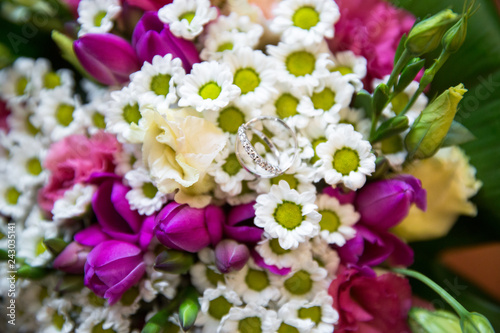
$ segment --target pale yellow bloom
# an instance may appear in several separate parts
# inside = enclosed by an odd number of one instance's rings
[[[221,130],[211,123],[201,118],[187,114],[181,111],[169,111],[164,115],[152,109],[141,110],[144,121],[145,133],[142,151],[144,164],[148,168],[158,190],[164,193],[171,193],[181,187],[188,188],[204,177],[207,169],[217,154],[226,146],[227,138]]]
[[[476,206],[468,200],[476,194],[481,186],[481,182],[475,179],[476,169],[469,164],[467,157],[459,147],[442,148],[434,157],[416,162],[403,171],[413,175],[422,181],[423,188],[427,190],[427,209],[425,213],[412,205],[409,214],[393,231],[407,241],[418,241],[438,238],[447,234],[460,215],[476,216],[477,212]]]

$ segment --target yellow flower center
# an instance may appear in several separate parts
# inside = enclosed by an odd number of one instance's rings
[[[302,206],[299,205],[293,202],[287,201],[283,201],[283,203],[278,205],[274,212],[275,221],[283,227],[289,230],[292,230],[299,226],[303,221],[302,210]]]
[[[220,111],[218,119],[218,124],[221,129],[226,132],[233,134],[237,133],[238,129],[244,122],[245,117],[242,111],[234,107],[228,107]]]
[[[204,99],[210,99],[215,100],[220,94],[222,89],[221,88],[218,84],[212,81],[211,81],[202,86],[199,91],[199,95]]]
[[[321,138],[316,139],[312,142],[312,146],[314,151],[314,155],[311,159],[311,163],[313,164],[320,159],[319,158],[317,155],[316,150],[316,149],[319,144],[322,143],[326,142],[328,140],[324,137],[319,137]]]
[[[279,328],[277,332],[278,333],[299,333],[298,329],[285,323],[282,323]]]
[[[112,328],[104,329],[103,326],[104,322],[100,322],[100,323],[93,327],[91,333],[115,333],[115,332]]]
[[[136,103],[132,105],[130,104],[126,105],[123,109],[123,118],[128,124],[132,124],[133,123],[138,124],[139,120],[143,117],[142,116],[139,110],[139,105]]]
[[[357,171],[360,161],[358,153],[354,150],[350,148],[345,147],[335,152],[333,160],[333,168],[338,172],[345,176],[348,175],[352,171]]]
[[[297,189],[298,183],[297,179],[291,174],[283,174],[277,177],[271,178],[271,184],[273,185],[275,185],[279,184],[279,181],[282,180],[286,181],[289,185],[291,189]]]
[[[69,125],[74,120],[73,115],[73,113],[75,108],[71,105],[66,104],[62,104],[58,106],[58,107],[55,114],[56,119],[60,125],[61,125],[65,127]]]
[[[314,307],[307,308],[303,308],[299,309],[298,313],[298,317],[304,319],[310,319],[318,325],[321,321],[322,312],[320,306],[312,306]]]
[[[262,332],[261,326],[262,324],[261,319],[257,317],[248,317],[239,321],[238,326],[238,332],[243,333],[258,333]]]
[[[5,193],[5,199],[8,204],[12,205],[16,205],[21,194],[15,187],[8,187]]]
[[[42,238],[37,242],[35,250],[35,256],[38,256],[42,254],[46,251],[46,246],[44,244],[44,239]]]
[[[307,30],[317,25],[320,20],[318,12],[312,7],[308,6],[305,6],[298,9],[293,15],[292,19],[294,26],[298,27],[302,29]]]
[[[224,283],[224,277],[222,274],[218,273],[211,269],[207,267],[206,270],[206,277],[209,282],[215,287],[217,286],[219,281],[223,283]]]
[[[166,96],[169,92],[169,85],[171,78],[171,76],[167,74],[158,74],[151,79],[150,89],[157,95],[160,96]]]
[[[60,331],[61,331],[64,325],[65,321],[64,317],[57,312],[53,315],[52,320],[52,324]]]
[[[290,54],[286,60],[286,67],[289,73],[297,77],[304,76],[308,74],[312,74],[314,72],[316,59],[314,55],[306,51],[299,51]]]
[[[99,11],[94,17],[94,26],[96,27],[100,27],[102,23],[102,21],[107,14],[107,12],[105,11]]]
[[[321,230],[327,230],[331,232],[337,231],[339,226],[340,226],[340,221],[338,216],[335,212],[328,210],[323,210],[319,212],[322,216],[320,223]]]
[[[225,42],[227,43],[224,43],[218,46],[217,51],[218,52],[222,52],[226,50],[232,50],[234,45],[230,42]]]
[[[23,77],[20,77],[17,82],[16,85],[16,94],[17,96],[21,96],[24,95],[26,87],[28,83],[28,82],[27,78]]]
[[[181,20],[186,19],[190,24],[195,16],[195,12],[194,11],[190,11],[183,14],[179,17],[179,21],[183,21]]]
[[[270,250],[271,248],[272,252],[278,255],[280,255],[291,252],[292,251],[288,249],[284,249],[280,246],[278,238],[274,238],[269,241]]]
[[[326,111],[330,110],[333,106],[335,103],[335,98],[336,94],[331,89],[327,88],[324,89],[324,90],[318,93],[313,93],[312,97],[311,98],[313,105],[315,109],[320,109]]]
[[[208,313],[213,317],[220,320],[222,317],[228,313],[232,306],[232,304],[226,300],[223,296],[219,296],[219,297],[211,301],[210,300],[209,306]]]
[[[345,66],[339,66],[330,70],[330,72],[340,72],[341,76],[342,75],[352,74],[353,72],[352,68]]]
[[[105,302],[105,300],[94,293],[89,293],[88,296],[88,300],[90,304],[96,307],[100,307],[104,306]]]
[[[35,157],[33,157],[26,162],[26,168],[29,174],[34,175],[34,176],[39,175],[42,171],[42,167],[39,159]]]
[[[227,158],[225,163],[222,167],[222,168],[228,175],[233,176],[237,174],[241,169],[242,167],[237,158],[235,153],[231,153]]]
[[[256,291],[261,291],[265,289],[265,288],[269,286],[269,280],[267,274],[263,271],[261,271],[253,269],[249,269],[247,274],[245,278],[245,281],[249,288]]]
[[[293,275],[284,282],[284,286],[291,294],[296,295],[303,295],[309,292],[312,288],[313,282],[308,272],[304,270],[300,270]]]
[[[143,193],[147,198],[152,199],[155,197],[158,191],[158,189],[150,182],[143,184],[142,189]]]
[[[297,109],[298,103],[299,105],[299,100],[291,94],[285,93],[278,98],[275,103],[276,111],[277,115],[282,119],[293,116],[297,114],[298,114]]]
[[[392,99],[391,103],[393,110],[397,116],[403,110],[408,103],[409,101],[409,97],[403,92],[401,92]]]
[[[38,128],[33,125],[30,119],[30,115],[27,115],[25,123],[27,132],[33,136],[34,136],[40,132],[40,129]]]
[[[260,78],[257,72],[253,68],[247,67],[249,68],[244,68],[237,70],[234,76],[234,84],[238,86],[241,90],[241,94],[243,95],[249,92],[253,91],[259,86],[260,82]]]
[[[44,88],[49,89],[53,89],[61,85],[61,80],[59,76],[59,75],[54,72],[50,72],[46,74],[45,73],[43,80],[43,82]]]
[[[95,126],[100,129],[104,129],[106,127],[105,118],[102,114],[98,112],[94,112],[92,116],[92,121],[94,125]]]

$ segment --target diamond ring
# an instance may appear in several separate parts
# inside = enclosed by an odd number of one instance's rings
[[[271,178],[283,174],[286,170],[292,166],[298,154],[298,144],[295,132],[282,120],[278,118],[270,116],[261,116],[252,119],[239,127],[236,139],[236,155],[243,168],[249,172],[261,178]]]

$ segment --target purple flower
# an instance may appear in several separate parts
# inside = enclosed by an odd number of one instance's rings
[[[344,190],[341,186],[335,188],[330,186],[331,187],[324,188],[323,193],[335,198],[339,201],[339,203],[343,205],[346,204],[353,204],[356,196],[356,191],[352,191],[347,189]]]
[[[372,267],[380,264],[387,259],[391,265],[400,266],[410,266],[413,262],[413,250],[396,236],[386,231],[371,229],[358,223],[354,228],[356,229],[356,236],[352,239],[348,240],[344,246],[336,248],[342,262],[346,264],[354,264],[361,267],[366,265]]]
[[[142,249],[146,249],[150,242],[153,236],[154,220],[155,216],[145,216],[139,215],[137,211],[132,210],[126,197],[126,193],[131,189],[123,185],[120,178],[109,176],[106,179],[106,174],[96,174],[90,181],[95,184],[99,184],[99,188],[94,195],[92,201],[92,206],[99,224],[101,228],[102,234],[96,233],[95,234],[89,233],[83,235],[88,238],[98,238],[104,241],[103,234],[112,239],[138,244]],[[81,234],[78,238],[83,245],[90,245],[90,241],[81,239],[84,237]],[[98,242],[94,242],[94,246],[98,244]]]
[[[224,233],[227,237],[243,243],[256,243],[261,240],[263,229],[256,227],[253,221],[255,216],[254,206],[255,202],[254,202],[233,207],[229,213],[228,218],[224,227]]]
[[[171,248],[191,252],[197,252],[210,245],[215,245],[222,239],[222,225],[224,224],[225,216],[223,210],[218,206],[210,205],[202,209],[192,208],[185,204],[180,204],[173,201],[160,211],[156,218],[156,226],[154,230],[157,239],[164,245]]]
[[[382,180],[370,183],[363,187],[359,192],[356,198],[355,205],[356,209],[361,215],[361,220],[364,224],[374,228],[386,230],[400,223],[408,214],[411,204],[415,203],[417,207],[425,211],[426,207],[426,191],[422,188],[421,181],[410,175],[399,175],[397,178]]]
[[[197,50],[193,42],[174,36],[167,25],[160,21],[156,12],[151,11],[145,13],[135,27],[132,38],[132,44],[136,51],[139,58],[142,62],[146,61],[151,63],[154,56],[157,55],[163,56],[169,53],[175,58],[180,58],[187,73],[189,73],[193,64],[201,61]]]
[[[250,256],[250,253],[246,245],[240,244],[234,240],[230,240],[226,239],[218,243],[215,249],[215,263],[220,272],[224,273],[228,273],[235,270],[240,270],[247,262]]]
[[[109,33],[101,34],[97,34],[89,33],[76,40],[73,45],[76,56],[85,70],[97,80],[102,83],[108,85],[120,85],[129,81],[129,75],[139,70],[141,65],[135,51],[127,41],[115,35]]]
[[[88,254],[85,269],[84,284],[98,296],[108,299],[108,303],[111,305],[117,302],[125,292],[139,281],[145,273],[145,264],[143,260],[143,254],[140,248],[130,243],[114,240],[109,240],[99,244]]]
[[[55,258],[53,263],[53,267],[64,272],[72,274],[84,274],[84,268],[88,254],[92,249],[91,247],[82,245],[77,242],[72,242]]]

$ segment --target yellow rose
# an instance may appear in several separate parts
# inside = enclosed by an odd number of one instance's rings
[[[475,195],[481,186],[481,182],[475,179],[475,168],[468,163],[468,158],[460,148],[456,147],[442,148],[434,157],[416,162],[403,171],[411,174],[422,181],[423,188],[427,190],[427,211],[423,212],[412,205],[408,216],[397,226],[392,230],[407,241],[418,241],[438,238],[447,234],[460,215],[476,216],[477,212],[475,205],[467,200]]]
[[[147,109],[143,113],[145,132],[142,150],[144,164],[149,170],[158,190],[164,193],[171,193],[177,189],[191,187],[204,177],[206,171],[216,156],[226,146],[227,138],[221,130],[213,124],[201,118],[178,111],[170,111],[165,114],[161,114],[155,110]]]

